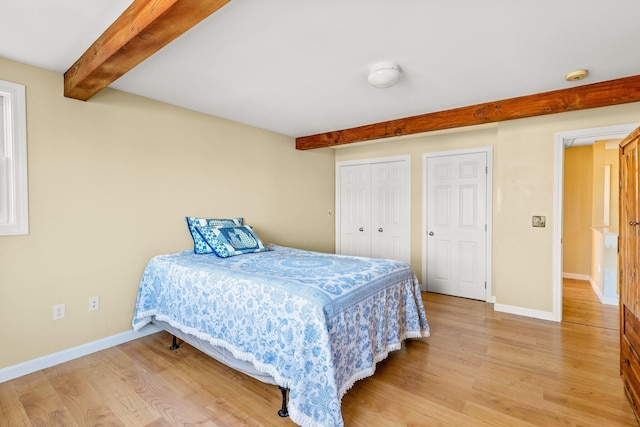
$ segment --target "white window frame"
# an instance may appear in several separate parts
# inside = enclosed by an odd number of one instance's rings
[[[3,134],[0,140],[0,193],[1,200],[0,207],[0,236],[19,235],[29,234],[28,213],[27,155],[25,86],[0,80],[0,103],[2,103],[0,130]]]

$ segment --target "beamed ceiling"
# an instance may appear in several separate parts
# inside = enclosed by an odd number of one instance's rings
[[[55,5],[35,0],[0,0],[0,8],[15,19],[0,29],[0,39],[20,40],[0,49],[0,56],[58,71],[67,60],[64,76],[64,96],[86,101],[108,86],[190,109],[296,137],[296,148],[303,149],[338,146],[350,143],[640,101],[640,60],[634,52],[640,38],[635,22],[640,13],[640,3],[634,0],[513,2],[508,0],[473,2],[460,0],[388,2],[383,0],[366,0],[307,2],[296,0],[115,0],[108,5],[87,4],[84,0],[58,0]],[[379,61],[396,61],[404,73],[398,85],[380,90],[366,83],[368,67]],[[589,70],[589,77],[579,82],[564,81],[564,74],[580,68]],[[25,33],[25,28],[41,28],[42,39]],[[59,23],[58,32],[46,32],[52,21]],[[60,43],[49,46],[44,38]]]

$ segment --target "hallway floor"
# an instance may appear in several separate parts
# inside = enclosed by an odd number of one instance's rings
[[[563,279],[563,314],[562,321],[565,322],[598,327],[608,329],[619,330],[619,310],[618,306],[602,304],[598,298],[590,283],[582,280]]]

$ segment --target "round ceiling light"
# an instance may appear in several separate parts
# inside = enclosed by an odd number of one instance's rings
[[[570,82],[575,81],[581,80],[588,76],[588,70],[581,69],[583,70],[576,70],[569,73],[565,75],[565,80]]]
[[[373,86],[379,88],[387,88],[393,86],[400,80],[401,74],[400,68],[397,64],[389,62],[381,62],[370,67],[368,78],[368,82]]]

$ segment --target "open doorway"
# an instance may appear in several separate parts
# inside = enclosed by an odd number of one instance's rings
[[[601,140],[590,143],[575,144],[565,147],[564,159],[563,214],[563,278],[583,281],[590,285],[602,304],[618,305],[616,278],[617,264],[618,208],[618,147],[621,139],[617,139]]]
[[[618,212],[619,175],[618,158],[618,149],[621,139],[614,139],[583,142],[565,147],[564,155],[563,218],[563,266],[563,321],[572,323],[616,329],[619,322],[618,309],[617,274]]]
[[[591,145],[599,141],[614,140],[623,138],[636,128],[638,123],[622,125],[578,130],[557,133],[555,146],[556,152],[554,218],[559,218],[554,223],[554,263],[553,267],[554,273],[554,295],[553,307],[554,317],[558,322],[562,320],[563,284],[563,232],[564,226],[563,222],[564,196],[565,148],[574,146]],[[591,217],[591,224],[604,223],[603,214]],[[590,267],[585,275],[590,281],[592,272]],[[609,216],[609,222],[617,220]],[[588,233],[593,233],[592,227],[589,227]],[[591,234],[587,239],[591,243]]]

